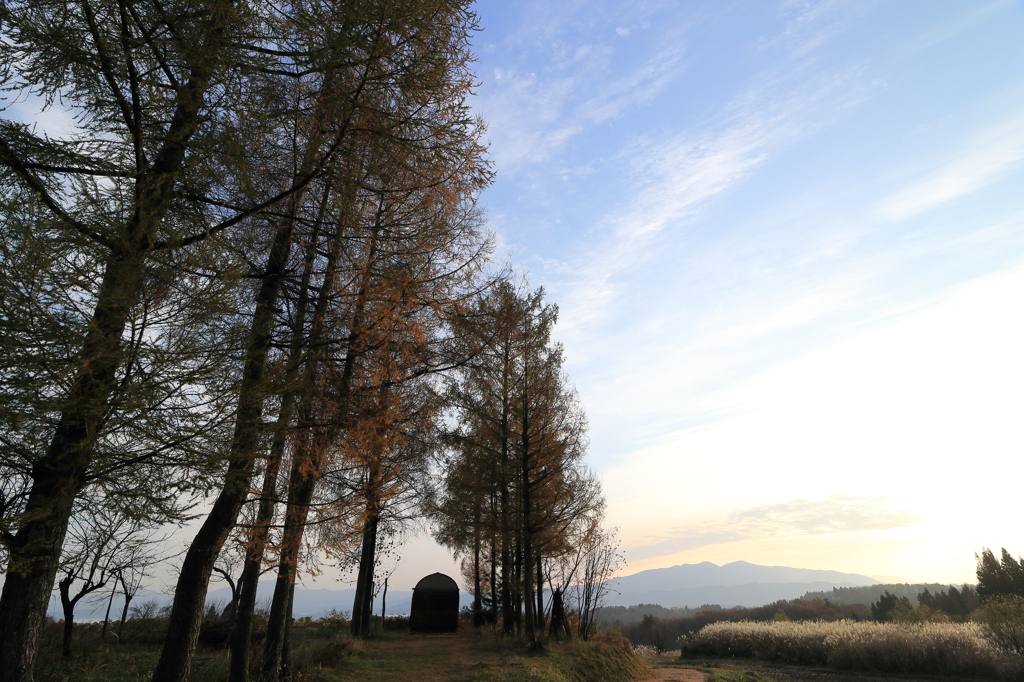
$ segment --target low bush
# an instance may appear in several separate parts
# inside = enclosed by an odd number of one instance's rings
[[[972,615],[972,620],[984,625],[990,637],[1000,645],[1016,654],[1019,660],[1024,660],[1024,598],[1017,595],[1001,595],[988,598]]]
[[[304,642],[302,646],[294,647],[292,655],[292,664],[296,670],[300,671],[310,669],[333,669],[344,662],[355,653],[362,650],[362,643],[358,640],[354,640],[350,635],[342,633],[326,639],[311,640]]]

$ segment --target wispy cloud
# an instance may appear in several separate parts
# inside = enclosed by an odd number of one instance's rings
[[[638,187],[627,207],[607,220],[606,237],[585,256],[585,264],[573,270],[578,274],[564,298],[573,315],[562,328],[571,333],[573,327],[592,323],[605,315],[623,288],[619,281],[628,272],[638,268],[654,255],[653,244],[665,229],[683,230],[702,205],[743,181],[781,149],[829,124],[847,107],[865,98],[867,91],[856,82],[857,71],[803,79],[801,85],[781,77],[767,78],[735,99],[717,119],[708,122],[702,131],[688,131],[664,140],[642,139],[624,154]]]
[[[684,24],[646,33],[652,38],[648,44],[639,41],[650,24],[650,16],[659,12],[657,6],[627,9],[615,3],[532,3],[520,15],[523,23],[502,42],[517,45],[530,58],[500,65],[482,77],[485,81],[475,105],[489,122],[492,153],[503,173],[514,173],[529,165],[547,161],[565,147],[569,141],[621,115],[627,108],[648,103],[683,73]]]
[[[609,78],[615,53],[613,46],[605,43],[576,44],[552,69],[526,71],[515,67],[495,69],[491,83],[477,102],[480,110],[489,123],[492,154],[504,172],[514,172],[523,166],[548,160],[571,139],[598,125],[617,117],[628,107],[648,102],[670,84],[682,70],[682,48],[679,44],[668,45],[656,51],[631,71],[617,77]]]
[[[995,181],[1024,161],[1024,110],[1020,110],[1005,119],[978,132],[969,138],[957,153],[936,170],[930,172],[911,186],[885,198],[876,207],[877,214],[886,220],[903,220],[975,191]]]
[[[822,500],[812,501],[803,499],[733,511],[717,519],[705,519],[698,523],[676,527],[656,536],[638,538],[626,548],[631,559],[640,560],[715,545],[754,539],[777,537],[830,535],[840,533],[859,533],[884,531],[911,526],[922,518],[920,514],[900,507],[893,498],[834,495]]]

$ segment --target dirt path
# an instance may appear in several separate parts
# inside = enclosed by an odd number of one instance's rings
[[[676,682],[705,682],[709,676],[707,673],[691,668],[685,668],[674,667],[670,668],[657,668],[652,670],[653,676],[641,682],[663,682],[667,681]]]

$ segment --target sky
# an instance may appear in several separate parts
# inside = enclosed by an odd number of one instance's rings
[[[855,572],[883,579],[956,583],[974,580],[974,553],[988,547],[1024,554],[1020,484],[1024,467],[1024,9],[1022,1],[600,0],[550,2],[482,0],[475,5],[481,29],[474,39],[478,85],[470,105],[486,121],[496,181],[480,198],[501,257],[515,264],[561,308],[556,332],[590,421],[590,464],[603,482],[610,524],[617,526],[629,573],[684,563],[736,561]],[[409,589],[427,573],[456,571],[446,552],[423,534],[407,539],[391,588]],[[313,585],[345,588],[329,570]]]
[[[987,546],[1024,555],[1019,484],[1024,471],[1024,102],[1024,6],[1021,2],[655,1],[483,2],[475,6],[482,30],[476,37],[478,89],[471,105],[486,122],[497,180],[480,198],[500,247],[561,308],[556,337],[566,345],[567,367],[590,417],[590,464],[603,480],[610,524],[617,525],[630,572],[685,563],[734,561],[831,569],[914,581],[973,582],[976,552]],[[407,549],[428,553],[421,539]]]

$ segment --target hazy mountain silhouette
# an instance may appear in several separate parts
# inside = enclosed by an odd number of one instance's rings
[[[646,570],[615,580],[614,589],[619,593],[609,595],[607,604],[624,606],[646,603],[658,604],[665,607],[698,606],[702,604],[719,604],[724,607],[737,606],[759,606],[783,599],[795,599],[808,592],[828,590],[834,587],[847,587],[873,585],[880,582],[868,576],[828,570],[806,569],[778,566],[762,566],[743,561],[738,561],[721,566],[708,562],[680,565],[668,568]]]

